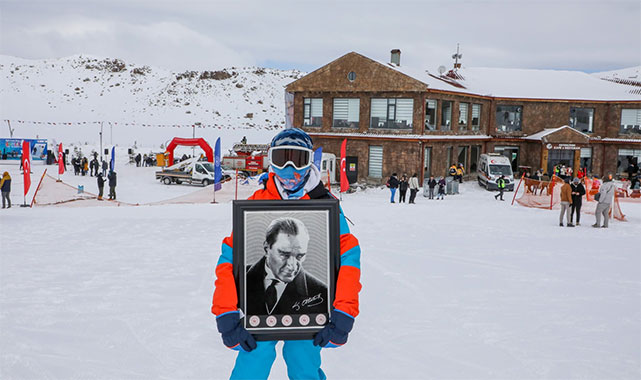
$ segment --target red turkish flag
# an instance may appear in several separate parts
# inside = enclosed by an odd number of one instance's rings
[[[341,149],[340,172],[340,192],[344,192],[348,190],[349,189],[349,185],[348,180],[346,174],[346,145],[347,139],[344,139],[341,145]]]
[[[24,177],[24,195],[26,196],[30,187],[31,181],[30,176],[31,168],[30,149],[30,144],[27,140],[23,140],[22,149],[22,162]]]
[[[59,175],[60,175],[64,174],[65,170],[64,163],[63,157],[64,158],[62,145],[60,142],[58,152],[58,157]]]

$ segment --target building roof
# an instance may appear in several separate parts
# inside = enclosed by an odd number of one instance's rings
[[[577,130],[573,129],[569,126],[565,125],[557,128],[549,128],[528,136],[524,137],[524,139],[529,140],[542,140],[542,138],[546,136],[560,131],[567,128],[572,130],[572,132],[578,133],[582,135],[589,140],[590,136],[584,133]]]
[[[630,93],[626,87],[612,82],[602,80],[592,75],[577,71],[522,69],[464,67],[450,73],[463,79],[456,79],[430,72],[424,69],[395,65],[376,61],[381,64],[392,68],[424,83],[431,89],[501,98],[568,100],[605,101],[641,101],[641,94]]]

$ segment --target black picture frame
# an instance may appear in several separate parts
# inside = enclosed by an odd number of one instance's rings
[[[239,307],[242,311],[241,325],[249,331],[257,341],[274,340],[293,340],[312,339],[317,332],[329,323],[340,264],[340,246],[339,203],[338,199],[323,199],[321,200],[241,200],[233,201],[233,269],[237,292]],[[268,281],[266,260],[268,249],[265,245],[267,226],[279,218],[294,218],[304,224],[309,236],[305,258],[296,277],[288,283],[282,281],[281,295],[277,303],[270,312],[265,299],[265,291]],[[319,288],[324,284],[326,289]]]

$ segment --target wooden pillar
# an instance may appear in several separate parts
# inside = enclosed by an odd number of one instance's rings
[[[573,175],[576,176],[580,167],[580,149],[578,149],[574,151],[574,156],[573,171]]]
[[[545,174],[546,171],[547,173],[548,155],[549,151],[546,147],[545,144],[542,144],[541,151],[541,164],[540,168],[542,168]],[[551,173],[548,173],[550,176],[551,178]]]

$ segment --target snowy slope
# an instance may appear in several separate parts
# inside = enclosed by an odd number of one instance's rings
[[[103,59],[79,55],[55,60],[27,60],[0,55],[0,118],[3,124],[0,128],[0,136],[9,137],[7,119],[15,130],[14,136],[24,138],[37,136],[65,142],[97,142],[102,121],[103,136],[108,144],[132,145],[141,141],[156,146],[174,136],[192,137],[192,124],[201,123],[197,136],[228,134],[232,143],[251,131],[264,132],[269,136],[276,129],[284,127],[284,86],[304,75],[296,70],[284,71],[257,67],[229,68],[213,68],[209,71],[176,73],[114,59]]]
[[[558,228],[558,211],[530,209],[498,201],[472,181],[462,185],[462,195],[446,197],[445,201],[429,201],[419,195],[416,205],[390,204],[388,189],[374,189],[343,195],[342,208],[355,225],[350,227],[362,245],[362,274],[361,313],[345,348],[323,351],[323,368],[331,379],[639,379],[641,364],[641,255],[638,238],[641,225],[641,204],[621,203],[628,222],[611,221],[611,229],[592,230],[593,215],[583,215],[583,227]],[[231,229],[231,203],[216,204],[64,208],[58,207],[0,210],[0,372],[2,379],[222,379],[228,377],[236,354],[222,346],[210,308],[216,264],[222,239]],[[132,203],[174,194],[200,190],[184,186],[167,187],[149,179],[149,170],[119,164],[119,197]],[[10,170],[15,179],[14,199],[20,200],[20,177],[15,166],[0,165],[0,170]],[[287,377],[280,355],[272,371],[273,380]],[[88,179],[71,175],[64,177],[70,183]],[[45,168],[34,166],[34,178]]]

